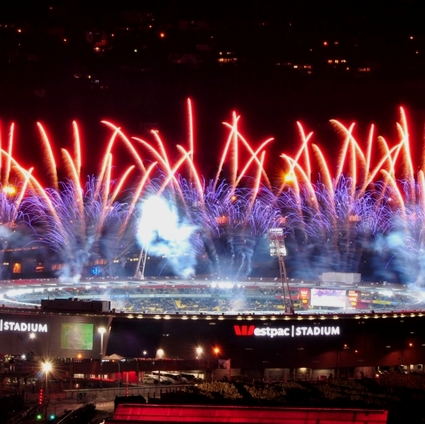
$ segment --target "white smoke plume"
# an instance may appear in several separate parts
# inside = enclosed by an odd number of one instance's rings
[[[159,257],[166,257],[176,274],[184,278],[189,278],[195,274],[195,268],[196,260],[194,250],[190,240],[196,228],[196,227],[186,222],[183,218],[179,217],[177,209],[174,205],[169,204],[165,199],[157,196],[152,196],[142,202],[140,208],[140,217],[138,225],[137,236],[140,246],[145,249],[148,254]]]

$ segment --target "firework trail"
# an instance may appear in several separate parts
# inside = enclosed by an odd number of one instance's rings
[[[286,262],[291,275],[314,279],[326,271],[363,272],[367,263],[369,277],[422,284],[425,276],[424,254],[425,184],[423,157],[415,174],[405,111],[400,108],[400,119],[396,126],[398,139],[392,144],[380,136],[375,136],[376,128],[371,125],[364,149],[355,137],[355,124],[346,126],[334,119],[330,122],[342,139],[339,155],[334,162],[328,160],[320,147],[312,142],[314,135],[297,122],[301,145],[295,156],[282,153],[280,167],[285,176],[282,180],[272,182],[266,172],[266,150],[272,139],[267,139],[254,148],[238,130],[240,118],[234,112],[230,123],[223,123],[228,132],[215,178],[207,182],[198,170],[192,103],[188,99],[188,146],[177,145],[177,154],[169,152],[158,131],[153,131],[151,143],[136,136],[129,139],[118,126],[103,120],[111,134],[97,174],[81,185],[82,148],[77,123],[73,123],[73,152],[60,149],[67,177],[63,183],[58,177],[54,147],[42,125],[38,123],[49,183],[46,190],[33,174],[37,171],[23,169],[13,157],[14,125],[10,127],[5,148],[0,148],[0,170],[2,188],[10,187],[11,176],[17,179],[17,194],[11,196],[3,192],[0,196],[1,220],[8,225],[25,218],[41,240],[57,253],[63,263],[63,276],[77,280],[91,260],[103,258],[110,263],[117,255],[123,239],[137,233],[140,247],[153,255],[167,255],[177,275],[192,276],[196,268],[195,257],[206,255],[211,262],[211,274],[238,280],[253,274],[253,262],[269,265],[271,259],[267,252],[269,230],[279,227],[284,231],[287,254]],[[113,177],[115,149],[119,143],[124,145],[132,163],[116,181]],[[152,207],[167,214],[165,231],[152,212]],[[173,262],[178,256],[184,265],[180,268]],[[184,243],[185,249],[174,249]],[[181,260],[183,252],[188,262]],[[128,189],[129,196],[122,195]]]
[[[133,138],[156,159],[163,183],[157,183],[153,191],[157,196],[162,197],[188,227],[195,228],[189,239],[198,255],[206,254],[211,262],[212,273],[236,279],[248,276],[252,271],[252,260],[259,255],[260,244],[267,244],[266,236],[269,230],[278,227],[283,228],[288,254],[287,261],[294,276],[314,278],[326,271],[361,272],[365,262],[377,262],[375,276],[385,278],[396,269],[419,269],[418,263],[412,268],[412,255],[421,255],[423,239],[421,226],[424,207],[423,184],[413,190],[415,179],[413,175],[407,121],[402,108],[400,122],[397,126],[399,140],[392,148],[383,137],[374,138],[374,125],[369,132],[365,153],[354,135],[354,124],[348,127],[335,120],[331,121],[336,130],[344,138],[334,176],[320,148],[311,142],[313,133],[306,134],[301,124],[297,123],[302,143],[298,153],[293,157],[282,154],[286,166],[284,181],[274,188],[265,172],[265,148],[271,140],[264,142],[255,150],[238,131],[239,117],[233,114],[232,124],[224,124],[230,130],[215,179],[206,183],[195,166],[193,130],[189,131],[190,150],[177,146],[181,156],[174,164],[157,131],[153,132],[155,144]],[[249,158],[242,164],[242,147]],[[375,163],[372,159],[377,145],[379,154]],[[223,174],[226,167],[229,180],[224,180]],[[188,123],[192,124],[190,102]],[[397,172],[404,178],[401,185]],[[188,178],[181,176],[186,168]],[[403,244],[410,247],[401,252]],[[317,172],[317,181],[312,177]],[[420,171],[419,179],[424,177]],[[409,254],[409,260],[403,258]]]
[[[362,150],[354,135],[354,124],[347,128],[335,119],[330,122],[344,139],[336,167],[336,173],[332,175],[333,164],[329,164],[318,145],[309,144],[311,133],[306,137],[302,126],[298,124],[302,138],[302,145],[295,157],[282,154],[285,164],[286,177],[280,187],[278,194],[285,220],[286,242],[289,254],[287,259],[293,273],[303,277],[315,278],[323,271],[363,272],[363,263],[369,262],[368,278],[423,284],[424,206],[424,188],[423,159],[418,173],[414,176],[407,121],[404,110],[400,108],[400,122],[396,124],[399,140],[391,147],[383,137],[377,137],[375,146],[373,125],[369,131],[366,152]],[[317,180],[313,179],[312,164],[316,164]],[[378,150],[376,164],[372,160],[374,150]],[[309,155],[314,152],[315,162]]]
[[[151,169],[146,170],[140,157],[132,145],[119,128],[108,122],[104,122],[113,132],[101,161],[100,172],[95,176],[90,176],[85,184],[81,184],[82,149],[77,122],[73,122],[73,149],[72,153],[65,149],[60,149],[67,177],[64,183],[60,181],[57,174],[57,164],[53,147],[43,126],[37,123],[40,132],[47,171],[51,184],[49,188],[42,188],[40,183],[25,170],[21,171],[29,181],[29,189],[21,207],[31,212],[34,221],[32,227],[36,231],[37,237],[53,251],[62,264],[59,274],[62,279],[77,282],[89,263],[98,263],[106,270],[106,264],[111,265],[114,258],[123,254],[117,250],[129,247],[123,241],[129,233],[134,236],[132,217],[135,206]],[[128,166],[117,180],[112,180],[113,160],[112,149],[119,140],[123,142],[135,164]],[[135,191],[135,195],[129,203],[121,200],[124,196],[130,175],[136,167],[144,175]]]
[[[311,193],[307,189],[297,193],[289,190],[281,194],[279,199],[285,219],[284,225],[288,255],[288,263],[294,276],[305,278],[315,278],[322,273],[332,271],[354,273],[359,272],[364,254],[374,240],[382,234],[386,234],[390,229],[392,212],[391,207],[381,204],[378,208],[375,193],[367,192],[358,198],[352,196],[352,180],[341,177],[338,186],[330,192],[325,184],[318,183],[314,185],[315,201],[311,201]]]
[[[32,215],[24,212],[21,206],[28,186],[31,183],[33,168],[28,171],[24,170],[12,156],[14,141],[14,134],[15,126],[12,122],[8,132],[6,151],[2,147],[2,136],[0,127],[0,258],[3,262],[7,251],[15,249],[19,250],[29,242],[34,235],[30,223],[32,219]],[[1,275],[1,277],[9,278],[11,275]],[[1,274],[5,271],[2,267]]]
[[[199,254],[206,253],[211,262],[213,273],[219,277],[227,277],[237,279],[244,278],[252,272],[252,260],[256,250],[267,234],[269,229],[277,225],[281,217],[279,208],[274,195],[266,186],[256,190],[234,186],[223,181],[218,186],[213,179],[207,184],[203,183],[201,192],[185,179],[180,179],[179,182],[185,199],[184,212],[188,219],[196,225],[197,235],[194,246]]]
[[[379,253],[385,260],[383,276],[382,278],[390,280],[396,279],[400,282],[423,286],[425,279],[424,232],[425,218],[425,211],[420,201],[421,192],[424,188],[421,184],[414,183],[406,181],[401,181],[400,183],[404,197],[403,206],[393,205],[393,199],[400,194],[398,192],[388,197],[390,205],[391,212],[386,221],[388,227],[387,231],[383,231],[372,246],[375,252]]]
[[[75,186],[73,181],[60,183],[60,190],[50,189],[45,190],[57,215],[60,219],[60,225],[50,212],[50,208],[44,200],[36,193],[27,197],[24,202],[25,209],[31,208],[33,214],[40,219],[32,224],[36,230],[40,242],[46,244],[54,253],[63,265],[59,273],[60,278],[69,282],[78,282],[89,262],[94,263],[105,257],[110,259],[115,255],[111,248],[117,244],[118,236],[121,232],[121,226],[127,214],[126,203],[110,202],[106,208],[102,192],[110,189],[105,187],[99,191],[97,180],[93,177],[88,180],[81,194],[81,186]]]
[[[11,186],[2,187],[0,184],[0,260],[4,263],[8,250],[22,248],[31,238],[32,234],[31,227],[28,223],[29,217],[24,213],[20,207],[21,203],[21,195],[16,196],[15,188],[14,190]],[[3,275],[4,270],[2,266],[0,278],[9,278],[9,275]]]
[[[190,241],[192,250],[199,255],[207,254],[211,261],[212,272],[220,277],[224,272],[234,278],[246,277],[251,271],[251,263],[258,237],[258,228],[267,226],[260,223],[260,206],[259,193],[263,179],[269,188],[270,183],[264,168],[265,148],[273,139],[268,139],[255,150],[240,133],[237,126],[239,119],[234,113],[232,124],[223,123],[229,130],[229,134],[216,177],[207,184],[198,172],[194,159],[194,145],[192,108],[189,100],[188,104],[189,126],[189,151],[180,145],[176,146],[181,156],[173,163],[158,132],[152,131],[155,143],[151,143],[136,137],[132,137],[157,163],[160,176],[154,183],[147,184],[150,188],[146,193],[152,191],[157,198],[142,201],[138,237],[141,248],[154,255],[166,255],[171,258],[177,256],[172,246],[176,245],[176,239],[185,234],[185,241],[180,243],[186,246]],[[164,234],[156,222],[157,216],[151,215],[152,206],[168,214],[167,233],[176,235],[167,240],[162,234],[160,243],[154,241],[159,233]],[[231,182],[218,181],[227,164]],[[246,184],[249,179],[252,183],[250,188],[240,188],[240,184]],[[148,224],[147,215],[154,223],[155,230]],[[249,157],[244,164],[241,159],[243,154]],[[190,270],[193,263],[192,255],[186,254],[190,259]],[[185,270],[182,274],[189,275],[194,272]],[[264,213],[263,221],[267,220],[268,213]],[[180,275],[176,265],[172,264],[175,271]],[[254,168],[253,178],[248,172]],[[176,228],[168,227],[173,222]]]

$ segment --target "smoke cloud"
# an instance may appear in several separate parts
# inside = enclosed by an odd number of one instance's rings
[[[140,247],[146,250],[149,255],[166,258],[176,274],[184,278],[189,278],[195,274],[195,270],[196,260],[194,250],[192,246],[191,239],[196,227],[189,223],[183,218],[179,216],[177,208],[173,205],[169,203],[163,198],[156,196],[152,196],[142,202],[140,208],[140,216],[137,233],[137,237]]]

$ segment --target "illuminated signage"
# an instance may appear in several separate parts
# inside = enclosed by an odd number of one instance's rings
[[[307,302],[310,298],[310,290],[307,288],[302,288],[300,289],[299,290],[299,297],[303,302],[303,304],[305,300]]]
[[[248,336],[267,337],[271,338],[278,337],[291,337],[314,336],[335,336],[340,335],[340,326],[294,326],[294,325],[286,327],[265,327],[259,328],[254,325],[235,325],[234,329],[236,336]]]
[[[316,307],[325,307],[346,308],[348,300],[346,290],[331,289],[315,288],[311,288],[311,306]]]
[[[236,335],[239,336],[252,336],[254,333],[256,327],[253,325],[248,325],[250,326],[244,325],[234,325],[234,330]]]
[[[61,348],[65,349],[84,350],[93,350],[93,324],[89,323],[62,323],[61,328]]]
[[[47,324],[12,321],[0,319],[0,331],[24,332],[43,333],[47,333],[48,329]]]

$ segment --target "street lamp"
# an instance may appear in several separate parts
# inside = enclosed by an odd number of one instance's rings
[[[158,379],[160,383],[161,381],[161,367],[162,359],[165,353],[163,349],[159,348],[156,352],[156,358],[161,360],[160,364],[159,362],[158,365]]]
[[[52,368],[52,364],[51,363],[46,361],[42,365],[42,369],[45,374],[45,398],[48,399],[48,375]]]
[[[212,349],[215,360],[214,363],[214,368],[217,369],[218,369],[220,363],[219,358],[220,353],[221,355],[221,350],[219,346],[215,345],[217,346],[212,347],[214,348]],[[214,375],[214,371],[213,369],[212,374],[213,380],[215,380]]]
[[[100,333],[101,339],[101,353],[100,351],[101,359],[103,356],[103,347],[104,335],[106,331],[106,328],[104,327],[99,327],[98,330],[99,335]]]
[[[100,385],[102,388],[102,383],[103,375],[102,377],[103,369],[103,363],[102,365],[103,357],[103,347],[104,335],[106,331],[106,328],[104,327],[99,327],[98,329],[98,333],[99,333],[101,337],[100,360]]]
[[[201,347],[196,347],[196,359],[199,359],[203,352],[203,348]]]
[[[121,374],[120,361],[121,360],[115,360],[117,361],[113,361],[117,363],[118,368],[118,372],[119,376],[118,385],[121,386],[121,382],[122,378]]]

